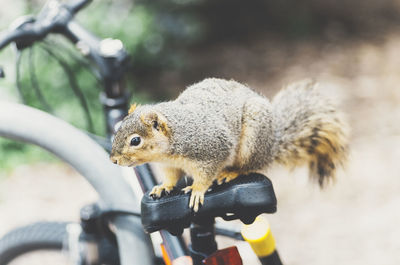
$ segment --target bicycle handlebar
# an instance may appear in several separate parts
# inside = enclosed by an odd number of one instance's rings
[[[70,10],[73,14],[75,14],[83,8],[93,0],[78,0],[73,3],[66,5]]]
[[[2,34],[0,36],[0,50],[2,49],[11,43],[25,37],[26,33],[27,32],[25,32],[14,30],[15,31],[7,32],[2,32]]]
[[[22,17],[16,20],[14,27],[0,35],[0,50],[9,44],[13,42],[18,50],[31,47],[35,42],[42,41],[49,33],[57,33],[62,35],[74,44],[79,44],[78,48],[96,67],[97,72],[102,81],[107,100],[101,102],[105,105],[107,119],[111,125],[106,128],[109,135],[114,131],[114,124],[123,118],[126,114],[128,95],[125,91],[122,80],[130,61],[128,54],[119,40],[107,39],[103,40],[92,34],[73,19],[74,15],[93,0],[76,0],[71,4],[61,4],[54,0],[49,0],[36,17]],[[117,117],[110,112],[114,109],[118,109],[121,114]]]
[[[68,24],[72,19],[74,15],[93,0],[78,0],[70,4],[60,4],[56,1],[50,0],[45,5],[38,15],[33,20],[31,17],[28,19],[24,17],[17,19],[18,22],[15,28],[1,33],[0,36],[0,50],[7,46],[9,43],[15,42],[18,49],[22,49],[31,46],[34,42],[39,41],[46,37],[50,33],[65,33]]]

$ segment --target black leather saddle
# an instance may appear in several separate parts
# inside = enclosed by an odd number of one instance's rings
[[[219,185],[215,184],[206,192],[204,202],[197,213],[188,207],[189,203],[190,193],[185,194],[180,190],[188,185],[191,185],[190,181],[183,179],[169,195],[164,194],[159,199],[153,199],[148,192],[143,196],[141,203],[141,210],[142,224],[145,231],[149,233],[164,229],[175,235],[181,234],[184,228],[189,227],[192,222],[206,218],[210,218],[221,217],[226,220],[240,219],[243,223],[248,224],[252,223],[257,216],[263,213],[272,213],[276,212],[276,206],[277,202],[271,181],[264,175],[252,173],[252,174],[239,176],[230,182]]]

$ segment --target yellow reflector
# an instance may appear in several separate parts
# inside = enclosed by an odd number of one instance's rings
[[[252,224],[248,225],[244,224],[241,230],[241,233],[244,239],[249,243],[251,247],[258,257],[263,257],[268,256],[275,251],[275,240],[271,232],[269,223],[266,219],[259,215]]]

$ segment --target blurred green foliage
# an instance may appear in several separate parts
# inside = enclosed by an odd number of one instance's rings
[[[152,98],[158,98],[135,89],[135,79],[144,72],[140,69],[157,69],[166,67],[177,68],[183,67],[182,57],[176,44],[183,45],[190,44],[199,36],[200,28],[193,17],[182,15],[177,15],[170,11],[191,1],[171,1],[157,5],[151,1],[137,1],[123,0],[119,1],[103,0],[93,2],[76,16],[77,21],[100,38],[114,38],[122,40],[132,59],[126,79],[127,86],[134,96],[132,100],[139,103],[148,101]],[[96,77],[91,70],[88,62],[69,41],[58,35],[53,35],[46,38],[44,42],[37,43],[30,49],[26,49],[21,53],[20,82],[21,91],[20,95],[24,103],[39,109],[51,112],[79,128],[88,129],[85,112],[79,99],[71,87],[69,78],[65,70],[60,64],[60,60],[66,63],[72,71],[78,85],[88,103],[94,127],[94,134],[105,135],[105,123],[101,105],[98,99],[102,88],[101,82]],[[11,168],[15,165],[27,162],[33,162],[43,159],[50,159],[50,155],[36,147],[16,142],[6,139],[0,139],[0,168]],[[21,10],[21,14],[37,14],[44,4],[26,0],[25,10]],[[0,84],[8,86],[13,82],[8,79]],[[45,103],[38,96],[38,88],[41,93]],[[2,55],[2,58],[11,59],[10,55]],[[10,93],[17,94],[15,89]],[[5,51],[10,53],[10,48]]]
[[[121,40],[131,56],[131,66],[126,76],[126,83],[133,96],[132,101],[140,103],[152,100],[161,100],[175,96],[178,92],[176,85],[191,83],[207,76],[214,75],[220,67],[213,58],[199,58],[195,53],[206,54],[209,47],[227,48],[231,45],[246,45],[258,39],[276,38],[290,42],[314,38],[319,38],[330,41],[338,41],[358,35],[369,35],[374,36],[388,28],[386,21],[394,21],[393,25],[398,25],[398,5],[394,0],[371,1],[322,1],[314,0],[296,1],[292,0],[272,1],[255,0],[250,3],[239,0],[166,0],[160,1],[138,0],[96,0],[76,15],[77,21],[100,38],[116,38]],[[77,97],[71,88],[69,79],[57,61],[49,55],[49,49],[69,65],[88,103],[94,124],[94,132],[104,135],[104,119],[98,97],[102,89],[101,84],[91,72],[84,58],[72,44],[58,35],[46,37],[46,42],[35,45],[32,52],[24,51],[21,63],[21,82],[22,92],[27,104],[42,109],[47,109],[39,100],[32,84],[37,82],[46,100],[56,115],[81,128],[87,128],[84,112]],[[23,151],[29,153],[30,147],[22,147],[18,144],[10,145],[7,141],[0,139],[1,161],[0,167],[8,161],[15,161],[9,150],[18,150],[18,154]],[[46,0],[23,0],[25,9],[19,14],[37,14]],[[0,52],[0,61],[2,65],[11,65],[11,49]],[[13,67],[7,67],[8,80],[0,80],[0,87],[11,87],[13,74],[8,72]],[[196,69],[195,58],[201,62]],[[22,156],[21,161],[28,159]],[[15,88],[12,93],[17,94]]]
[[[37,146],[25,144],[8,139],[0,138],[0,147],[2,150],[0,153],[0,177],[5,176],[12,171],[14,167],[18,165],[34,163],[42,161],[52,162],[56,162],[58,161],[55,156],[50,153],[45,151]]]

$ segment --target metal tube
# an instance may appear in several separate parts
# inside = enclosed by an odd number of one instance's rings
[[[194,265],[199,265],[203,264],[203,259],[217,251],[217,244],[215,240],[215,231],[214,224],[215,222],[213,218],[209,218],[201,220],[196,220],[196,222],[192,224],[190,228],[191,242],[190,250]]]
[[[189,252],[183,239],[182,236],[175,236],[171,235],[168,231],[163,230],[159,231],[159,232],[163,240],[164,247],[168,254],[168,257],[172,260],[184,256],[188,256]],[[143,192],[144,193],[148,192],[154,186],[158,184],[155,177],[149,164],[140,165],[135,167],[135,172]]]
[[[95,188],[103,202],[107,207],[120,209],[136,207],[135,211],[140,212],[137,206],[137,199],[129,185],[125,182],[120,168],[109,161],[108,154],[88,136],[71,125],[57,118],[39,110],[26,106],[18,104],[6,102],[0,102],[0,136],[23,141],[38,145],[51,152],[69,164],[85,177],[88,182]],[[144,233],[139,218],[131,216],[118,216],[113,220],[120,249],[120,254],[123,265],[130,264],[134,264],[149,265],[153,264],[151,243],[149,245],[149,236]]]

